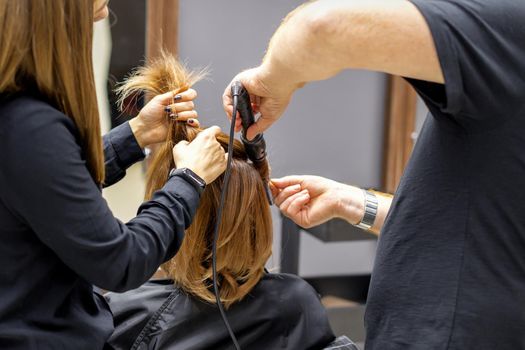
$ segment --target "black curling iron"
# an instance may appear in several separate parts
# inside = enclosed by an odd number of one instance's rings
[[[245,150],[249,159],[255,164],[256,164],[265,160],[267,156],[266,149],[266,143],[263,134],[259,134],[252,140],[247,139],[246,134],[249,127],[255,123],[255,119],[252,111],[250,97],[248,92],[244,87],[241,82],[237,81],[232,83],[231,89],[232,97],[238,103],[233,103],[236,108],[233,113],[239,112],[241,119],[242,129],[241,140],[245,146]],[[272,205],[272,196],[269,188],[269,184],[265,182],[265,191],[270,205]]]

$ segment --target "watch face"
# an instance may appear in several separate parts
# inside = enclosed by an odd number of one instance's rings
[[[192,171],[189,169],[186,168],[182,171],[188,176],[195,182],[200,186],[203,188],[206,186],[206,183],[197,175]]]

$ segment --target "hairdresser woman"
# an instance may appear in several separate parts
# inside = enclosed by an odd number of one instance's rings
[[[1,0],[0,6],[0,196],[0,349],[102,349],[113,328],[112,315],[103,299],[93,291],[93,286],[115,291],[125,291],[139,286],[153,274],[160,264],[174,256],[180,246],[185,228],[189,226],[199,202],[198,186],[184,172],[175,173],[150,201],[142,205],[136,218],[125,225],[114,218],[100,192],[101,185],[110,185],[123,177],[126,167],[143,158],[142,147],[165,140],[164,109],[168,107],[181,118],[195,117],[191,100],[196,96],[193,90],[174,97],[178,103],[172,104],[172,94],[155,97],[136,118],[114,130],[101,141],[91,61],[93,20],[104,18],[108,12],[105,2],[90,0]],[[172,153],[179,168],[188,168],[208,184],[225,170],[225,154],[215,137],[220,128],[209,129],[192,143],[177,144]]]

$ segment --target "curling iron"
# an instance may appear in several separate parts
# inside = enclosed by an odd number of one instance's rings
[[[248,140],[246,136],[248,128],[256,122],[252,111],[250,97],[248,92],[244,87],[240,81],[234,81],[231,87],[232,98],[237,101],[233,103],[236,108],[233,113],[239,112],[241,119],[242,128],[241,141],[243,142],[248,158],[255,164],[256,164],[265,160],[267,156],[266,149],[266,143],[263,134],[259,134],[252,140]],[[265,191],[270,205],[272,205],[272,196],[269,188],[269,184],[265,182]]]

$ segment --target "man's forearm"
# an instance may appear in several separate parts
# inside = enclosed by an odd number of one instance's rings
[[[330,60],[329,49],[327,41],[320,29],[323,20],[315,11],[318,1],[314,1],[301,6],[289,14],[271,39],[267,52],[263,61],[263,67],[267,68],[269,78],[286,79],[286,84],[296,87],[310,81],[326,79],[336,74],[343,69],[338,63]]]
[[[341,195],[338,213],[341,218],[354,225],[358,224],[362,219],[364,215],[364,198],[362,190],[353,186],[345,185],[346,189],[340,192]],[[376,191],[372,191],[376,196],[378,200],[378,212],[375,219],[374,224],[369,231],[375,235],[379,235],[389,211],[392,203],[392,195]]]
[[[307,82],[326,79],[337,74],[343,69],[352,68],[380,71],[403,76],[442,83],[444,80],[432,37],[424,18],[410,1],[400,0],[326,0],[311,2],[300,7],[288,15],[272,38],[262,66],[266,72],[269,84],[282,83],[289,87],[298,87]]]
[[[378,200],[378,212],[374,224],[370,230],[370,232],[379,235],[389,211],[392,203],[393,197],[392,195],[376,191],[372,191],[376,196]]]

